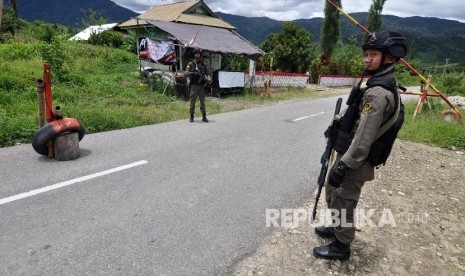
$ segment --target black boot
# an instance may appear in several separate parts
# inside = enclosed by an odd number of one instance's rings
[[[350,255],[350,244],[344,244],[340,242],[336,239],[336,240],[326,246],[316,247],[313,250],[315,256],[319,258],[327,259],[332,260],[345,260],[349,259]]]
[[[190,115],[190,120],[188,121],[193,122],[194,122],[194,115],[192,112]]]
[[[331,227],[320,226],[315,228],[315,232],[319,237],[324,238],[334,238],[335,236],[334,231],[335,233],[335,231],[334,227],[329,226]]]
[[[203,115],[202,121],[205,122],[209,122],[209,120],[207,118],[205,112]]]

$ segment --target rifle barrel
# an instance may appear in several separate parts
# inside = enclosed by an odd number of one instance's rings
[[[330,161],[329,160],[334,147],[331,142],[331,139],[329,139],[327,144],[325,148],[324,157],[324,161],[322,162],[322,166],[320,172],[320,174],[317,181],[318,187],[317,195],[315,201],[312,217],[312,221],[315,219],[317,211],[317,206],[319,199],[321,195],[322,187],[324,186],[329,165]],[[334,116],[336,116],[340,111],[342,104],[342,98],[338,98],[335,109]],[[331,127],[334,126],[334,122],[331,126]],[[333,120],[334,121],[334,117]]]

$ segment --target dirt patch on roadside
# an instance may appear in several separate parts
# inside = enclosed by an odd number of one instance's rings
[[[465,275],[465,209],[462,204],[465,199],[465,156],[463,152],[399,140],[395,144],[387,165],[376,171],[376,180],[365,183],[358,209],[376,209],[375,213],[371,218],[378,226],[383,210],[391,210],[396,225],[387,224],[383,227],[360,227],[356,233],[356,238],[352,245],[352,255],[348,261],[330,261],[314,258],[312,248],[331,242],[317,237],[314,233],[314,229],[308,222],[302,222],[295,228],[275,228],[253,255],[240,262],[233,270],[232,275],[415,275]],[[289,206],[289,208],[298,208],[312,210],[314,197],[303,206]],[[322,208],[326,208],[323,194],[319,204]]]

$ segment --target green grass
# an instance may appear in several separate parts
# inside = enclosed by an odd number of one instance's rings
[[[413,115],[416,105],[413,101],[406,104],[406,115],[404,124],[399,134],[400,139],[438,146],[448,148],[452,147],[452,146],[465,151],[465,122],[463,119],[459,122],[447,122],[440,118],[440,114],[442,110],[448,110],[449,108],[436,100],[432,104],[432,109],[427,108],[426,104],[422,113],[417,115],[413,120]]]
[[[63,42],[58,50],[65,58],[63,66],[59,72],[52,71],[52,85],[54,105],[62,108],[63,116],[76,118],[85,126],[87,133],[92,133],[159,123],[188,118],[189,102],[177,99],[173,88],[168,89],[165,96],[162,92],[163,85],[156,85],[152,92],[146,83],[140,81],[136,56],[124,50],[72,42]],[[38,127],[38,112],[36,92],[36,81],[43,77],[43,61],[41,51],[46,45],[39,41],[18,42],[0,45],[0,147],[30,142]],[[448,123],[439,119],[440,108],[423,112],[413,123],[411,119],[415,104],[407,104],[406,121],[399,137],[403,139],[446,147],[454,146],[460,149],[465,149],[465,130],[464,123]],[[207,113],[212,114],[243,109],[261,105],[268,105],[284,101],[334,96],[335,94],[307,89],[273,88],[271,97],[263,97],[249,91],[217,100],[207,100]],[[450,75],[443,80],[438,79],[440,89],[454,92],[463,90],[463,75]],[[413,82],[418,82],[416,77],[402,75],[399,77],[409,85]],[[47,53],[53,57],[54,51]]]
[[[160,90],[150,91],[146,83],[141,83],[138,71],[137,59],[134,54],[121,50],[95,46],[79,43],[67,43],[64,50],[68,60],[64,72],[63,81],[58,81],[52,70],[52,85],[53,105],[62,107],[63,116],[77,118],[85,127],[87,133],[91,133],[184,119],[188,117],[188,102],[179,100],[171,94],[163,95]],[[9,44],[0,44],[0,53],[10,53],[1,57],[0,86],[0,146],[8,146],[17,143],[30,142],[38,127],[38,111],[36,91],[36,81],[43,77],[43,61],[37,53],[31,52],[30,56],[25,55],[20,51],[15,54],[7,51],[13,46]],[[220,112],[220,106],[214,102],[207,102],[207,110],[211,114]]]

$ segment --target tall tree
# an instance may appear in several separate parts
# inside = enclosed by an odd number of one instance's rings
[[[381,14],[383,9],[384,3],[385,5],[386,0],[373,0],[373,4],[370,7],[368,17],[368,30],[371,32],[378,31],[382,24]]]
[[[418,45],[417,47],[417,43],[415,39],[413,39],[410,45],[409,52],[408,50],[409,54],[409,60],[413,60],[416,56]]]
[[[18,26],[19,16],[17,2],[18,4],[18,0],[9,0],[9,3],[12,9],[13,13],[13,17],[15,21],[17,26]]]
[[[292,22],[287,22],[283,24],[283,32],[272,34],[267,37],[261,47],[266,52],[274,59],[274,65],[273,67],[282,71],[291,72],[307,72],[314,50],[311,44],[312,38],[311,33]]]
[[[320,44],[323,55],[322,56],[322,62],[325,63],[329,62],[336,46],[341,37],[341,29],[339,21],[339,12],[326,2],[325,6],[324,11],[325,16],[322,28],[322,34],[320,40]],[[338,6],[342,8],[341,4],[341,0],[334,0],[333,2]]]
[[[3,0],[0,0],[0,39],[1,37],[1,24],[2,20],[3,8]]]
[[[10,4],[3,7],[2,8],[1,23],[1,27],[3,31],[7,31],[11,33],[14,37],[16,31],[19,27],[19,20],[17,16],[17,11],[14,10],[14,6]]]

